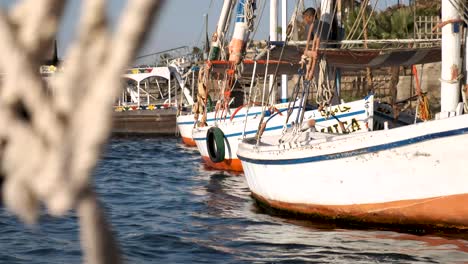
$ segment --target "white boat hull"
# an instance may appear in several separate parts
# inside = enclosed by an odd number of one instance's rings
[[[213,126],[193,128],[193,138],[204,162],[210,167],[217,169],[242,172],[242,168],[241,163],[236,154],[238,143],[242,140],[242,136],[246,122],[244,121],[238,120],[231,122],[224,122],[216,124],[216,127],[220,128],[223,132],[225,140],[224,141],[225,154],[223,162],[213,162],[209,156],[207,142],[207,130]],[[277,116],[269,121],[264,133],[265,134],[280,133],[282,130],[285,123],[285,112],[283,116]],[[254,136],[258,130],[258,126],[261,116],[260,114],[248,119],[245,136]]]
[[[464,168],[463,159],[468,141],[468,114],[446,119],[433,121],[387,130],[362,133],[358,135],[327,136],[322,139],[305,140],[306,134],[298,143],[274,144],[276,138],[265,138],[263,142],[266,146],[258,147],[246,141],[240,144],[238,152],[250,190],[257,199],[273,207],[298,213],[313,214],[335,218],[352,218],[357,220],[391,224],[420,224],[468,227],[468,210],[465,204],[468,200],[468,171]]]
[[[176,122],[178,130],[183,141],[186,145],[191,146],[197,146],[192,136],[192,131],[195,126],[195,121],[194,114],[188,114],[184,115],[177,116]],[[207,121],[208,127],[212,125],[217,121],[230,122],[231,117],[231,113],[235,112],[236,109],[230,109],[229,113],[226,116],[226,118],[220,118],[221,113],[209,112],[207,114]],[[233,119],[234,120],[245,119],[246,109],[245,107],[237,112]],[[251,108],[248,114],[250,119],[251,116],[255,116],[260,114],[262,109],[256,106]]]

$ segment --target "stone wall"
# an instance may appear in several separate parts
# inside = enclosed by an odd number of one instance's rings
[[[432,109],[436,109],[440,107],[440,63],[430,63],[432,64],[417,65],[418,78],[420,83],[422,92],[427,94]],[[351,99],[353,100],[366,95],[369,89],[366,86],[366,75],[364,71],[359,72],[348,72],[343,74],[342,81],[342,97],[345,99]],[[373,70],[373,85],[375,96],[383,101],[390,102],[391,97],[390,92],[390,75],[388,69],[383,69],[379,70]],[[399,81],[397,87],[397,101],[402,101],[416,94],[416,90],[414,78],[410,67],[401,67]]]
[[[441,63],[434,63],[416,66],[418,73],[422,92],[427,94],[430,104],[431,109],[435,110],[440,108],[440,87]],[[398,95],[397,100],[402,100],[409,97],[411,94],[415,94],[415,89],[408,89],[408,87],[412,87],[411,83],[413,78],[409,75],[400,76],[398,87]]]
[[[427,94],[430,104],[431,111],[439,111],[440,107],[440,63],[430,63],[432,64],[418,65],[417,67],[421,88],[423,92]],[[369,90],[366,84],[366,71],[347,71],[342,74],[341,100],[349,101],[363,98],[368,94]],[[384,102],[391,103],[390,75],[389,68],[384,69],[372,70],[373,80],[373,90],[376,98]],[[402,101],[416,94],[413,75],[410,67],[400,67],[400,75],[397,87],[397,101]],[[294,75],[289,77],[288,86],[288,95],[291,96],[294,85],[297,83],[298,76]],[[315,104],[315,91],[312,91],[309,97],[310,103]],[[416,106],[415,102],[411,102],[409,107]],[[277,99],[281,97],[278,94]],[[280,81],[277,85],[280,86]]]

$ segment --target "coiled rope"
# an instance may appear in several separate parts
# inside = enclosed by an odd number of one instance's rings
[[[247,0],[244,4],[244,13],[248,29],[251,33],[254,29],[254,22],[255,12],[254,8],[255,4],[253,3],[256,1],[252,0]]]
[[[27,0],[20,2],[7,14],[0,12],[0,65],[4,73],[0,91],[0,171],[4,181],[2,192],[4,205],[27,223],[34,224],[39,215],[40,205],[44,205],[48,212],[55,216],[62,216],[74,207],[79,217],[81,242],[85,263],[120,263],[121,259],[118,248],[93,190],[91,175],[110,133],[113,103],[120,90],[120,76],[133,59],[153,18],[164,1],[160,0],[129,0],[115,30],[111,30],[106,17],[106,0],[83,0],[77,40],[69,47],[62,71],[53,76],[48,86],[43,80],[38,70],[44,50],[51,49],[67,0],[43,0],[38,6],[37,1]]]

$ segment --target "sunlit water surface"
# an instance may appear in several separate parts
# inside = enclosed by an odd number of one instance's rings
[[[127,263],[370,263],[459,263],[468,262],[468,241],[461,239],[430,235],[422,236],[386,231],[346,229],[315,224],[308,221],[294,220],[266,214],[257,207],[251,197],[243,175],[209,170],[204,167],[196,149],[184,147],[178,138],[157,138],[153,139],[115,139],[111,141],[95,173],[95,184],[101,201],[116,234]],[[82,259],[79,242],[77,218],[73,211],[64,218],[53,218],[43,213],[38,226],[27,227],[2,207],[0,211],[0,263],[80,263]]]

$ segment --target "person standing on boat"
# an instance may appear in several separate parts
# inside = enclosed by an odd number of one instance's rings
[[[313,28],[311,32],[310,39],[313,40],[315,35],[319,34],[321,41],[326,41],[332,38],[334,34],[331,31],[331,25],[327,21],[331,20],[328,17],[320,19],[319,15],[315,9],[311,7],[309,7],[302,12],[302,16],[305,27],[305,40],[307,40],[307,34],[312,26]],[[325,16],[329,16],[331,14],[324,14]]]
[[[302,13],[303,22],[304,22],[306,26],[305,29],[305,40],[307,40],[307,35],[309,31],[311,26],[313,26],[312,33],[311,31],[310,39],[313,40],[318,27],[318,21],[316,11],[314,8],[310,7],[305,10]]]
[[[330,12],[325,12],[320,15],[314,8],[310,7],[303,11],[302,16],[304,22],[306,26],[305,27],[306,32],[305,37],[306,41],[310,30],[310,43],[314,43],[315,40],[318,47],[313,48],[309,50],[309,56],[314,59],[318,59],[319,67],[316,67],[314,74],[316,76],[315,80],[321,88],[326,79],[325,75],[328,75],[328,79],[332,80],[334,77],[330,68],[324,58],[318,58],[317,49],[330,47],[326,42],[332,38],[336,34],[333,34],[331,24],[330,26],[330,21],[332,21]],[[332,95],[330,103],[335,104],[339,103],[339,98]],[[336,90],[331,94],[338,94]],[[313,38],[318,37],[318,40]]]

